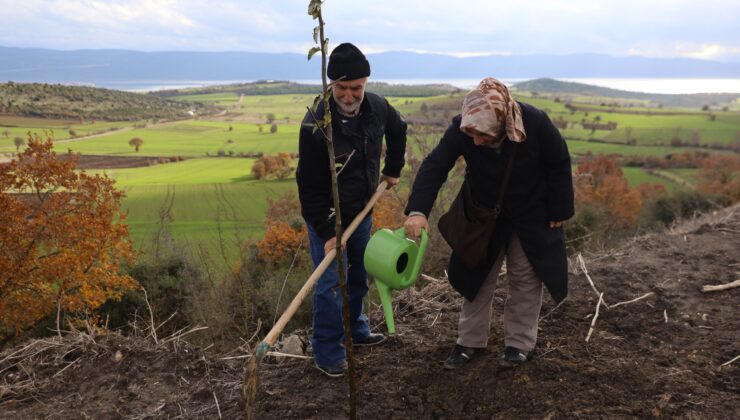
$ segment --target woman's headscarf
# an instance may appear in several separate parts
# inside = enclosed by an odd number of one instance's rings
[[[477,87],[467,94],[462,104],[462,120],[460,128],[464,133],[472,137],[475,132],[487,134],[495,140],[482,146],[499,148],[505,137],[514,142],[523,142],[526,138],[520,107],[512,97],[507,87],[498,80],[489,77],[482,80]]]

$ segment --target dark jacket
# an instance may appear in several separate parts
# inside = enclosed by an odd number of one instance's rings
[[[366,91],[355,130],[343,123],[332,97],[330,101],[335,159],[339,173],[338,181],[341,215],[344,227],[348,226],[365,205],[376,189],[379,181],[383,138],[385,135],[387,148],[382,174],[392,177],[399,177],[404,163],[407,125],[396,110],[384,98]],[[313,132],[313,118],[307,111],[299,135],[299,159],[296,175],[302,216],[325,241],[335,236],[329,160],[326,141],[320,130]],[[322,120],[324,113],[323,101],[316,113],[316,118]]]
[[[513,234],[517,234],[530,263],[556,302],[562,301],[567,295],[567,260],[563,228],[549,228],[548,221],[563,221],[574,215],[574,200],[570,158],[565,141],[545,113],[531,105],[520,103],[526,136],[525,141],[517,145],[512,171],[502,208],[489,248],[488,264],[476,270],[465,269],[453,251],[450,261],[448,275],[454,288],[470,301],[474,299],[492,265]],[[429,215],[439,190],[458,157],[462,155],[467,163],[466,175],[473,199],[477,204],[493,208],[497,199],[505,167],[514,143],[508,140],[503,143],[500,154],[490,148],[475,146],[471,138],[460,131],[461,116],[457,115],[436,148],[425,158],[414,183],[406,212],[417,211]]]

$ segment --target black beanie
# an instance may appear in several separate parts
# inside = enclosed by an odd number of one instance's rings
[[[342,43],[335,48],[330,55],[327,71],[327,76],[332,80],[352,80],[370,76],[370,67],[369,63],[362,52],[354,45],[350,43]]]

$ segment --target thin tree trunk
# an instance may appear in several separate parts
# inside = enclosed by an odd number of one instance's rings
[[[326,73],[327,62],[326,61],[327,53],[326,49],[327,45],[324,32],[324,23],[322,13],[318,14],[322,60],[322,84],[324,95],[324,115],[329,115],[328,123],[325,128],[332,184],[332,193],[335,216],[335,230],[337,267],[343,306],[343,316],[345,335],[345,347],[348,364],[348,376],[350,399],[350,419],[356,419],[356,392],[355,363],[351,330],[349,300],[344,265],[342,247],[342,226],[338,187],[338,182],[335,161],[335,155],[333,145],[333,132],[332,127],[329,90]]]

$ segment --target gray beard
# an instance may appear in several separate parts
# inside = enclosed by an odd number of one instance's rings
[[[338,111],[343,115],[348,117],[352,117],[358,114],[359,108],[360,110],[361,101],[356,102],[349,106],[338,101],[337,100]]]

